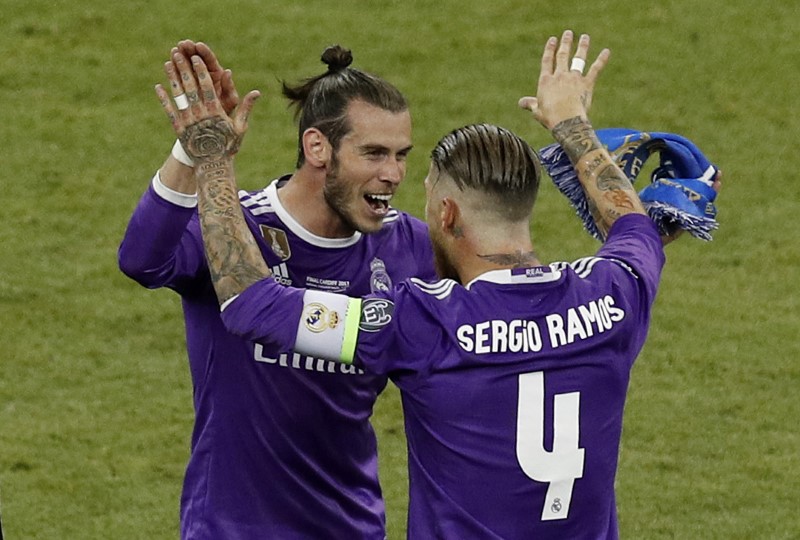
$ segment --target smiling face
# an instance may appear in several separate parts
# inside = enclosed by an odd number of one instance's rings
[[[411,118],[408,110],[395,113],[368,104],[362,101],[352,101],[348,107],[347,112],[350,130],[342,139],[330,162],[323,193],[327,203],[348,227],[364,233],[380,231],[384,217],[388,214],[390,200],[406,173],[406,158],[411,149]]]

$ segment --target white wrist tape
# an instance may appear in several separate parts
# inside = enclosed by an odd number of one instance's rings
[[[171,154],[175,159],[186,166],[193,167],[194,163],[192,159],[185,151],[179,139],[178,139],[173,146]]]

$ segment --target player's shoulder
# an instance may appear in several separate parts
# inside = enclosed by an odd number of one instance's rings
[[[634,277],[638,276],[633,268],[624,261],[618,258],[601,256],[589,256],[580,258],[570,262],[562,261],[550,263],[549,267],[554,270],[562,272],[566,271],[571,272],[580,279],[587,279],[605,272],[622,270],[628,273]]]
[[[451,279],[443,279],[435,281],[427,281],[417,278],[412,277],[404,281],[406,289],[410,295],[423,299],[441,301],[454,298],[459,290],[464,288],[459,283]]]
[[[249,210],[252,214],[256,215],[275,212],[274,190],[273,191],[269,186],[255,191],[239,190],[238,195],[240,203],[243,207]]]
[[[405,320],[415,320],[418,325],[424,320],[443,320],[448,318],[448,314],[459,310],[453,306],[459,302],[457,290],[462,286],[449,278],[436,281],[427,281],[419,278],[411,277],[398,282],[391,290],[377,296],[370,301],[377,302],[385,302],[392,306],[392,310],[399,309],[398,316],[401,312]]]

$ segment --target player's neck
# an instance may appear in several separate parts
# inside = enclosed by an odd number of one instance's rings
[[[470,282],[479,276],[490,271],[538,266],[541,264],[534,251],[529,233],[525,231],[507,231],[505,236],[501,240],[483,237],[477,241],[465,242],[456,248],[462,251],[453,259],[457,261],[456,267],[461,283],[465,284]]]
[[[302,168],[295,171],[291,178],[277,191],[281,203],[287,212],[307,231],[317,236],[325,238],[348,238],[355,233],[352,227],[343,222],[340,216],[332,210],[326,201],[323,192],[323,188],[325,180],[324,173],[320,175],[317,171],[310,171]]]

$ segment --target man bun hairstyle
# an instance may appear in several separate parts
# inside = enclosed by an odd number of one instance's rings
[[[353,58],[351,51],[342,47],[339,44],[326,48],[321,57],[322,62],[328,66],[328,73],[334,73],[346,68],[352,64]]]
[[[456,129],[439,140],[431,154],[431,159],[440,173],[445,173],[461,191],[474,190],[490,196],[500,213],[512,221],[524,219],[530,215],[538,190],[541,171],[539,158],[533,147],[509,130],[492,124],[473,124]]]
[[[341,140],[351,129],[347,117],[347,107],[352,102],[358,100],[393,113],[403,112],[408,109],[407,101],[401,92],[395,87],[381,78],[351,67],[353,56],[350,50],[338,45],[326,47],[320,59],[328,67],[327,71],[319,75],[305,79],[294,86],[282,81],[282,93],[290,102],[290,106],[295,108],[295,116],[298,121],[298,157],[296,165],[299,169],[305,161],[302,143],[303,133],[310,128],[317,128],[327,137],[335,152],[339,147]]]

